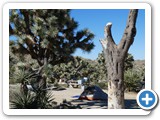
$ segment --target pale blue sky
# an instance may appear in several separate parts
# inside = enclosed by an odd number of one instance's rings
[[[124,30],[126,26],[127,19],[129,11],[128,9],[116,9],[118,10],[112,9],[75,9],[71,11],[71,15],[77,22],[78,20],[79,25],[78,29],[81,30],[79,29],[87,28],[95,34],[95,37],[93,41],[94,41],[95,47],[90,53],[85,52],[85,54],[82,50],[78,49],[75,53],[74,55],[77,56],[81,56],[85,58],[93,59],[93,60],[97,58],[99,53],[102,51],[102,47],[99,41],[100,38],[104,38],[104,26],[105,26],[107,22],[112,22],[112,34],[114,39],[116,43],[119,43],[123,34]],[[130,53],[134,56],[134,59],[145,59],[145,10],[139,10],[136,26],[137,30],[137,32],[133,45],[130,47],[129,52]]]

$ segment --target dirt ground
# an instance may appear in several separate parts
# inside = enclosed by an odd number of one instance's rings
[[[73,97],[75,96],[79,96],[83,91],[82,89],[68,88],[66,90],[58,91],[53,91],[53,90],[51,91],[55,100],[58,104],[63,103],[61,102],[65,99],[75,105],[79,105],[84,109],[106,109],[107,107],[107,101],[94,100],[94,101],[83,100],[79,100],[76,98]],[[139,108],[136,102],[136,96],[137,94],[133,92],[129,92],[125,93],[125,108],[128,109],[137,109]],[[106,93],[107,93],[107,90],[102,90]]]
[[[52,90],[47,90],[53,94],[54,100],[58,104],[62,103],[64,99],[65,99],[75,105],[80,105],[81,108],[86,109],[106,109],[107,107],[107,101],[94,100],[94,101],[83,100],[79,100],[77,99],[79,98],[74,96],[79,96],[83,91],[82,89],[74,88],[67,88],[64,90],[58,90],[60,91]],[[137,93],[132,92],[129,92],[125,93],[125,108],[128,109],[139,109],[139,106],[137,105],[136,98]],[[10,85],[10,93],[12,90],[12,92],[18,89],[20,87],[16,87],[20,85]],[[107,93],[107,90],[103,90],[103,91]],[[11,95],[10,98],[12,97]]]

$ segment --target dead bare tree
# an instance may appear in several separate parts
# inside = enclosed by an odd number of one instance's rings
[[[134,9],[130,10],[126,27],[122,38],[119,44],[117,46],[112,37],[111,29],[112,23],[108,23],[105,27],[105,33],[106,37],[102,40],[99,41],[101,42],[103,49],[106,62],[107,60],[106,64],[108,77],[108,109],[123,109],[124,107],[124,61],[128,51],[134,40],[134,38],[136,34],[136,27],[135,27],[138,11],[137,9]]]

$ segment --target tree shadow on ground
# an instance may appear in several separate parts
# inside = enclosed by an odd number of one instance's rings
[[[94,100],[90,101],[86,100],[82,100],[74,99],[76,100],[72,100],[71,103],[77,105],[81,106],[82,109],[107,109],[108,107],[108,102],[107,101],[99,100]],[[140,109],[140,108],[137,103],[135,99],[125,99],[124,103],[125,105],[125,109]]]
[[[81,106],[83,110],[84,109],[106,109],[108,105],[107,101],[99,100],[91,100],[93,101],[85,100],[79,100],[78,99],[70,101],[73,103],[71,104],[76,104],[77,106],[77,104]]]
[[[140,109],[140,108],[137,103],[135,99],[125,99],[124,103],[125,105],[125,109]]]

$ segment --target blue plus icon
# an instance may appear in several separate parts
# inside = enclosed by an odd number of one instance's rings
[[[139,106],[143,109],[148,110],[153,108],[153,106],[154,108],[157,102],[157,95],[154,91],[150,90],[144,90],[146,89],[142,90],[138,93],[137,98],[137,102]]]
[[[146,93],[146,97],[141,99],[143,100],[141,101],[145,101],[145,104],[148,105],[149,105],[149,101],[153,101],[153,98],[151,98],[150,99],[149,94]]]

